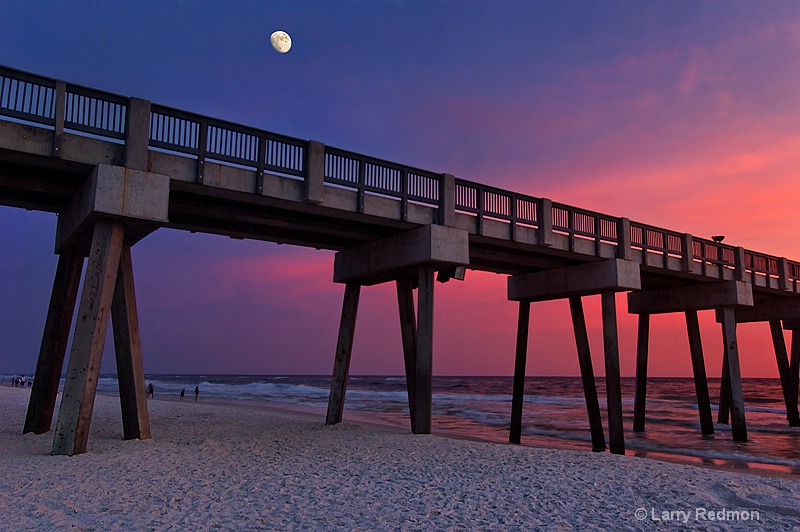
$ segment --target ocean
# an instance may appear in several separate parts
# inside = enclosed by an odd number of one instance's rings
[[[732,442],[730,425],[715,424],[715,436],[701,437],[693,380],[689,378],[652,378],[648,380],[646,432],[632,432],[634,378],[622,378],[626,454],[733,469],[769,470],[800,476],[800,428],[788,427],[780,385],[778,379],[742,379],[749,441],[742,443]],[[508,441],[512,386],[512,377],[433,377],[433,433],[504,443]],[[325,414],[331,376],[191,375],[146,375],[146,381],[153,384],[156,398],[177,398],[184,387],[188,400],[194,400],[194,386],[199,386],[201,400],[234,400],[310,410]],[[581,380],[577,377],[528,377],[526,381],[522,437],[522,445],[591,451],[591,439]],[[346,395],[345,417],[405,428],[410,426],[405,378],[396,376],[350,376]],[[98,393],[116,394],[118,389],[115,375],[102,375],[98,384]],[[719,379],[709,379],[709,388],[715,422]],[[598,378],[597,383],[607,440],[604,379]],[[10,377],[6,376],[3,383],[9,386]]]

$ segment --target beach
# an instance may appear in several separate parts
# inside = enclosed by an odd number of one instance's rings
[[[257,405],[211,403],[206,401],[149,400],[153,440],[123,442],[118,398],[97,396],[87,454],[71,457],[51,455],[52,434],[20,434],[30,391],[0,386],[0,529],[27,530],[387,530],[456,529],[479,530],[578,529],[589,528],[647,530],[674,524],[712,528],[795,528],[800,526],[799,483],[795,480],[713,470],[641,458],[577,451],[544,449],[413,434],[406,431],[351,421],[325,428],[321,415]]]

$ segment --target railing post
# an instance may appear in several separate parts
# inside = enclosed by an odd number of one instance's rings
[[[258,149],[256,175],[256,194],[261,195],[263,194],[264,173],[265,169],[266,159],[267,138],[265,133],[260,133],[258,140]],[[307,163],[305,168],[308,168]]]
[[[631,240],[630,221],[628,218],[618,218],[617,223],[617,257],[624,260],[631,260],[632,256]]]
[[[539,211],[537,219],[538,221],[538,235],[539,245],[546,246],[553,246],[553,219],[552,200],[545,198],[541,198],[538,205]]]
[[[681,267],[682,272],[693,272],[694,268],[694,262],[693,239],[692,235],[687,233],[683,233],[682,244]]]
[[[789,273],[788,260],[784,257],[778,258],[778,271],[779,275],[778,282],[780,290],[786,291],[790,290],[788,271]]]
[[[53,141],[52,156],[59,158],[62,156],[62,146],[66,106],[66,81],[57,80],[56,83],[54,118],[54,136]]]
[[[124,156],[124,166],[130,169],[144,171],[148,171],[148,154],[151,105],[150,101],[131,97],[128,103],[126,115]]]
[[[439,197],[438,224],[455,228],[455,178],[452,174],[440,174],[439,185]]]
[[[735,259],[734,276],[735,280],[740,281],[745,281],[745,255],[744,248],[740,246],[740,247],[735,248]],[[720,263],[720,269],[722,269],[722,265]]]
[[[517,199],[512,193],[509,197],[509,207],[510,221],[509,225],[510,229],[510,241],[517,241],[517,230],[516,226],[517,220]]]
[[[316,204],[322,203],[324,198],[325,149],[325,144],[316,141],[310,140],[307,144],[305,152],[305,173],[304,182],[303,201],[307,203]]]
[[[205,159],[208,139],[208,122],[206,119],[202,119],[199,123],[198,144],[197,178],[197,184],[203,184],[204,178]]]

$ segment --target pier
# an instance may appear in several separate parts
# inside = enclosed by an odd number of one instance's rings
[[[625,454],[615,293],[628,293],[628,311],[639,316],[634,431],[644,431],[650,315],[681,311],[686,317],[702,434],[714,433],[697,312],[715,309],[725,340],[719,422],[730,421],[734,440],[747,440],[736,323],[763,322],[770,328],[790,426],[798,426],[798,370],[800,362],[800,262],[490,186],[259,129],[0,66],[0,205],[58,213],[55,252],[59,258],[23,432],[46,433],[52,422],[74,309],[78,308],[52,453],[71,455],[85,453],[107,327],[112,321],[125,438],[150,438],[131,249],[141,239],[163,227],[337,251],[332,280],[345,286],[326,421],[330,425],[342,420],[361,287],[390,282],[396,284],[412,432],[430,434],[435,283],[463,279],[468,269],[508,275],[508,299],[519,303],[510,442],[520,442],[529,323],[537,301],[569,300],[594,450],[606,449],[582,302],[584,296],[601,295],[610,452]],[[784,328],[793,332],[789,350],[783,339]]]

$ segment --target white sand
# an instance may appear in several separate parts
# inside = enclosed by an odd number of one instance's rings
[[[800,481],[717,471],[639,458],[504,445],[407,434],[351,423],[325,428],[317,415],[261,408],[156,400],[149,401],[153,441],[122,441],[118,399],[98,396],[87,454],[73,457],[51,456],[52,432],[43,435],[21,434],[29,391],[0,386],[0,530],[317,530],[452,529],[487,530],[550,528],[654,529],[668,518],[684,520],[684,514],[662,515],[662,511],[688,512],[688,525],[716,529],[720,524],[740,529],[800,527]],[[739,511],[737,522],[730,513],[724,523],[697,520],[696,509]],[[752,511],[758,512],[758,523],[741,519]],[[645,519],[635,516],[644,507]]]

